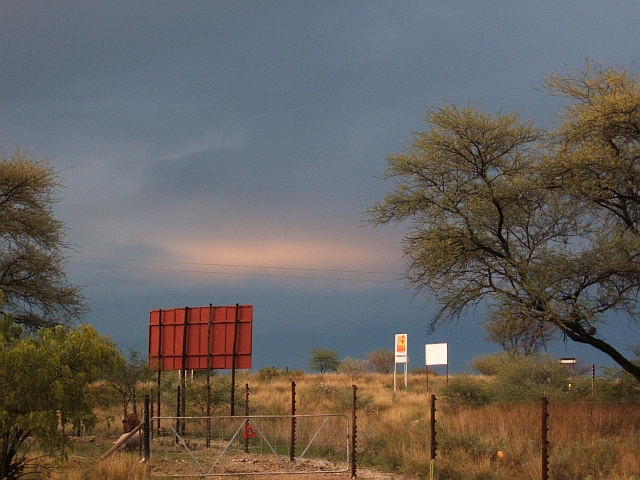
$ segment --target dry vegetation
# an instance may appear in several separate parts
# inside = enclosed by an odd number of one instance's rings
[[[350,409],[353,383],[357,385],[358,408],[358,468],[362,478],[429,478],[429,396],[425,390],[425,375],[409,375],[409,389],[402,386],[394,393],[392,375],[365,374],[355,379],[343,374],[312,375],[294,372],[276,375],[242,374],[238,376],[238,397],[236,411],[242,412],[245,382],[250,388],[250,414],[288,414],[291,410],[291,382],[296,381],[297,413],[347,413]],[[539,479],[541,474],[540,442],[541,418],[539,402],[521,403],[491,403],[477,408],[447,403],[444,394],[444,377],[430,378],[431,392],[437,395],[438,479]],[[640,477],[640,409],[634,404],[591,401],[587,396],[558,402],[553,400],[549,406],[550,476],[555,480],[592,478],[618,480]],[[146,478],[138,454],[119,454],[101,462],[95,462],[121,432],[119,420],[120,413],[115,406],[97,411],[99,423],[92,433],[98,441],[91,443],[79,442],[68,466],[54,474],[60,480],[108,479],[112,480]],[[171,389],[166,389],[164,405],[174,405]],[[190,402],[188,415],[200,415],[198,404]],[[227,413],[228,405],[220,407],[217,413]],[[387,474],[372,475],[371,468]],[[317,478],[336,478],[326,474]],[[195,379],[196,386],[204,381]]]

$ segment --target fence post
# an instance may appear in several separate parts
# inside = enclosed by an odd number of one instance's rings
[[[290,461],[294,461],[295,457],[296,433],[296,403],[296,386],[295,381],[292,381],[291,386],[291,422],[290,445]]]
[[[143,417],[144,425],[143,429],[144,455],[145,462],[149,463],[150,459],[150,434],[151,430],[150,425],[150,402],[149,395],[145,395],[144,400],[144,412]]]
[[[249,385],[247,382],[245,385],[245,402],[244,415],[247,416],[249,415]],[[245,453],[249,453],[249,436],[245,435],[244,445],[244,449]],[[246,431],[246,425],[249,425],[248,421],[248,417],[246,420],[245,429],[245,433]]]
[[[181,432],[180,426],[181,414],[181,387],[179,384],[177,387],[177,392],[176,413],[176,433],[179,435]],[[179,441],[177,437],[176,438],[176,442],[178,442]]]
[[[541,402],[542,417],[541,436],[541,444],[542,480],[548,480],[548,471],[549,467],[548,460],[548,445],[549,445],[547,436],[548,430],[548,418],[549,416],[547,406],[548,408],[548,401],[546,397],[542,397]]]
[[[357,398],[356,394],[357,388],[355,384],[352,387],[352,408],[351,415],[352,425],[352,429],[350,441],[351,459],[350,457],[351,469],[351,477],[356,479],[356,455],[357,433],[357,426],[356,422],[357,416]]]
[[[434,461],[436,460],[436,451],[437,447],[436,438],[436,420],[435,416],[436,412],[436,398],[435,394],[431,394],[430,409],[431,416],[430,417],[430,448],[431,460]]]
[[[207,394],[206,415],[207,419],[206,420],[206,448],[210,448],[211,434],[211,418],[210,405],[211,387],[210,383],[207,387]]]

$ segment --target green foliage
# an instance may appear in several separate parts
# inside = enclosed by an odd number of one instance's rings
[[[507,361],[501,364],[490,387],[491,394],[495,401],[504,402],[535,401],[544,396],[557,401],[566,398],[567,383],[569,383],[570,371],[566,365],[560,364],[558,360],[546,355],[531,355],[527,356],[517,355],[508,357]]]
[[[106,368],[112,367],[116,362],[117,354],[113,347],[89,325],[83,325],[74,330],[59,326],[53,329],[42,329],[34,336],[9,339],[3,336],[2,341],[4,347],[0,352],[0,390],[4,393],[0,397],[0,478],[16,478],[28,467],[33,459],[27,455],[35,445],[48,456],[62,458],[67,454],[69,444],[59,427],[59,423],[90,428],[96,423],[92,406],[86,392],[87,385],[100,377]],[[34,443],[26,440],[31,437],[35,438]]]
[[[608,478],[613,467],[618,460],[618,450],[605,438],[592,442],[586,443],[576,441],[557,449],[550,457],[550,471],[554,472],[554,478],[561,480],[571,480],[577,478]]]
[[[558,360],[546,354],[526,355],[511,355],[504,352],[477,356],[472,361],[472,367],[483,374],[491,377],[485,384],[485,393],[492,401],[505,402],[534,401],[544,396],[558,400],[562,400],[589,395],[591,391],[591,384],[589,380],[582,378],[571,378],[572,370],[566,365],[561,364]],[[569,384],[572,384],[571,391],[571,396],[569,396]]]
[[[311,348],[310,351],[311,358],[309,363],[309,367],[312,372],[326,373],[327,372],[334,372],[338,369],[340,362],[336,351],[326,348]]]
[[[18,150],[9,158],[0,153],[0,272],[0,290],[4,291],[6,307],[14,316],[14,320],[32,332],[43,326],[70,325],[77,321],[88,310],[78,288],[69,283],[64,270],[67,264],[61,250],[66,246],[64,242],[64,224],[55,218],[54,213],[57,200],[56,195],[60,188],[58,178],[52,167],[42,162],[35,162]]]
[[[444,428],[439,428],[436,435],[438,443],[438,449],[444,454],[454,450],[463,450],[474,459],[478,460],[483,456],[490,454],[494,452],[493,446],[485,445],[480,435],[476,433],[462,432],[464,433],[453,433]]]
[[[471,367],[482,374],[489,376],[495,376],[502,367],[504,363],[509,361],[510,356],[503,353],[493,353],[491,354],[482,354],[473,358],[471,362]]]
[[[625,371],[619,368],[606,368],[604,377],[605,381],[597,381],[596,390],[598,398],[603,400],[622,401],[640,401],[640,383],[633,377]]]
[[[213,374],[210,378],[210,386],[211,390],[210,399],[210,411],[214,414],[229,404],[230,400],[231,384],[231,377],[228,375],[219,375],[213,370]],[[196,381],[188,381],[185,383],[186,389],[186,398],[198,407],[197,415],[206,415],[207,389],[206,381],[199,377]],[[236,392],[235,407],[238,412],[242,411],[244,399],[243,394],[244,390],[236,387]]]
[[[489,313],[489,318],[485,325],[485,329],[488,333],[488,340],[500,344],[506,353],[513,355],[530,355],[541,351],[558,333],[557,328],[543,319],[540,314],[516,305],[501,305],[496,310]]]
[[[492,397],[487,382],[475,377],[467,375],[461,375],[451,378],[449,384],[444,388],[443,392],[447,406],[455,408],[456,407],[464,406],[477,407],[491,403]]]
[[[284,375],[284,371],[280,368],[275,366],[269,367],[265,366],[260,368],[258,372],[258,376],[261,380],[265,380],[269,381],[276,378],[280,377]]]
[[[498,324],[494,339],[514,353],[530,353],[539,349],[549,337],[558,331],[571,340],[590,345],[607,354],[640,382],[640,368],[597,334],[597,325],[607,313],[624,312],[633,319],[639,318],[640,259],[640,80],[628,71],[587,62],[584,70],[550,75],[545,79],[550,94],[567,98],[569,102],[558,118],[554,130],[548,133],[536,128],[533,121],[523,121],[517,112],[488,114],[481,112],[479,105],[428,107],[425,120],[428,130],[414,133],[414,138],[401,152],[389,156],[385,179],[397,179],[396,187],[366,213],[373,226],[410,219],[413,227],[404,240],[403,252],[407,263],[405,280],[417,290],[437,299],[441,307],[428,326],[431,331],[444,322],[457,320],[469,309],[483,303],[492,314],[490,323]]]
[[[122,405],[123,417],[127,417],[129,404],[133,402],[133,412],[137,414],[137,389],[139,383],[149,381],[151,377],[147,360],[135,349],[129,348],[127,359],[119,354],[115,367],[109,370],[105,378],[107,385],[118,393]]]
[[[379,350],[366,353],[366,360],[371,371],[375,373],[386,374],[392,372],[395,364],[395,353],[390,349],[379,348]]]

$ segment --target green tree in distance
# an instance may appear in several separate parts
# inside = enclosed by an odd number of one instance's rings
[[[550,94],[569,98],[569,103],[548,134],[515,113],[482,114],[478,105],[429,107],[426,114],[427,132],[415,132],[413,141],[401,152],[389,156],[386,178],[399,180],[394,189],[366,213],[374,226],[411,219],[412,229],[405,238],[403,250],[407,265],[405,276],[408,285],[436,299],[441,307],[428,326],[432,330],[447,321],[459,319],[468,309],[483,303],[489,312],[513,311],[544,328],[558,331],[570,340],[591,345],[606,354],[640,382],[640,368],[596,331],[605,314],[637,321],[640,280],[640,239],[638,224],[640,217],[640,82],[625,69],[607,68],[587,61],[585,71],[549,75],[545,81]]]
[[[372,372],[384,374],[392,372],[395,365],[395,354],[393,350],[381,348],[379,350],[366,353],[366,360]]]
[[[123,417],[124,419],[129,412],[129,405],[132,404],[133,408],[133,413],[137,414],[137,392],[138,384],[150,380],[150,372],[147,359],[143,357],[136,349],[129,348],[127,358],[121,355],[118,356],[116,364],[114,368],[110,369],[105,378],[108,385],[118,392],[122,403]]]
[[[78,288],[69,284],[65,273],[66,261],[62,251],[67,246],[64,241],[64,224],[55,218],[54,210],[60,185],[58,178],[52,167],[42,162],[35,162],[18,150],[9,158],[0,153],[0,287],[4,292],[6,309],[12,313],[15,321],[31,332],[43,326],[70,325],[83,316],[87,309]]]
[[[92,406],[86,394],[86,386],[100,377],[106,368],[114,367],[118,352],[89,325],[83,325],[74,330],[59,326],[52,329],[41,329],[31,336],[24,336],[20,327],[15,325],[11,315],[3,314],[0,323],[0,339],[3,347],[0,351],[0,416],[0,478],[13,479],[19,477],[31,467],[36,472],[39,458],[33,452],[41,452],[42,456],[64,459],[69,452],[69,442],[60,428],[59,422],[71,424],[75,427],[91,427],[96,423]]]
[[[326,373],[327,372],[334,372],[338,369],[340,362],[336,351],[326,348],[311,348],[310,351],[311,359],[310,357],[309,367],[312,372]]]

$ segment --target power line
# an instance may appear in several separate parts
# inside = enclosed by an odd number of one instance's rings
[[[364,274],[387,275],[401,276],[396,272],[370,271],[311,268],[295,267],[260,266],[256,265],[229,264],[217,263],[191,262],[168,261],[158,260],[123,259],[123,258],[104,257],[77,255],[72,255],[68,258],[77,258],[93,260],[147,263],[179,265],[189,265],[208,266],[232,268],[270,269],[277,270],[306,271],[312,271],[330,273]]]
[[[102,265],[77,262],[73,262],[74,265],[101,268],[107,268],[133,270],[155,271],[162,272],[190,273],[220,275],[258,277],[282,278],[291,279],[303,279],[320,280],[343,281],[357,282],[380,283],[396,283],[398,280],[388,280],[357,278],[327,277],[296,275],[270,274],[260,273],[249,273],[214,271],[164,268],[141,267],[137,267],[121,265]],[[316,270],[326,272],[333,272],[348,273],[350,271],[312,269],[308,270]],[[350,273],[368,273],[366,272],[352,271]],[[278,268],[276,267],[255,267],[258,268]],[[175,263],[173,262],[158,262],[161,263]],[[287,268],[293,270],[297,270],[294,268]],[[223,265],[227,267],[232,265]],[[300,270],[306,270],[308,269],[297,269]],[[183,263],[189,264],[187,261]]]

